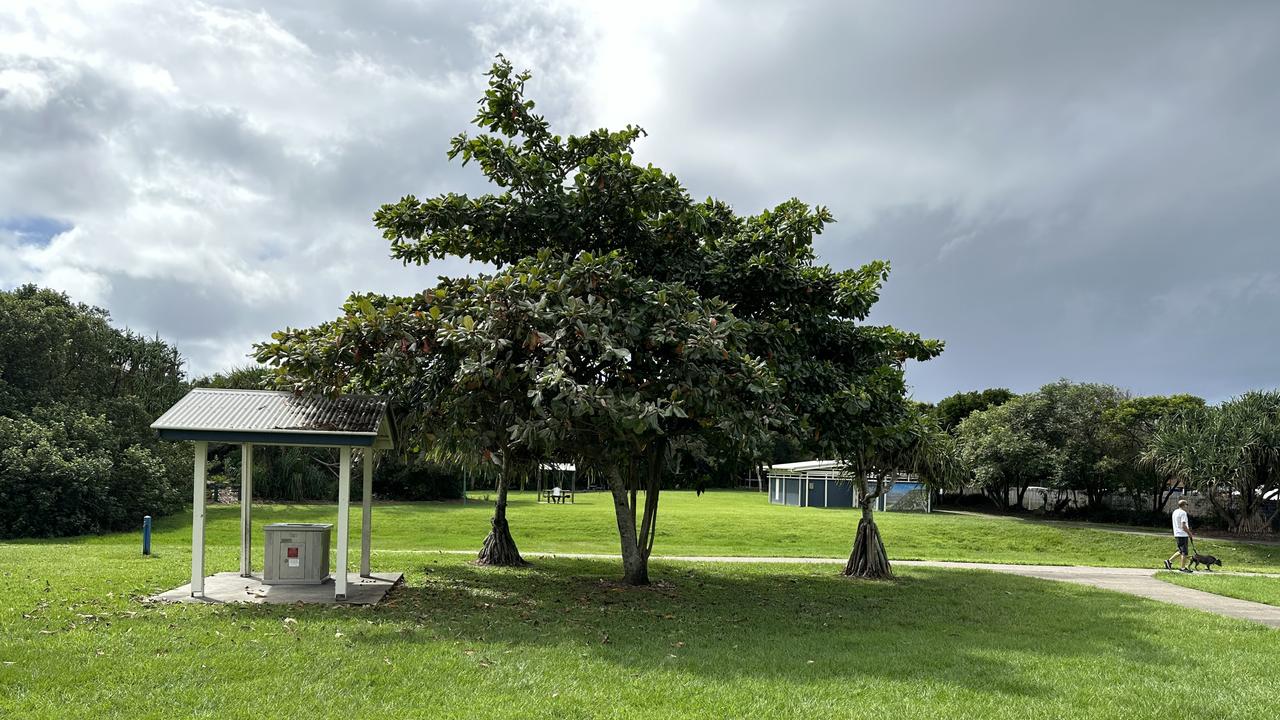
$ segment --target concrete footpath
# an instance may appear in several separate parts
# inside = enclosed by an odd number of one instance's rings
[[[1133,568],[1114,568],[1071,566],[1047,566],[919,561],[898,561],[894,563],[908,566],[949,567],[987,570],[1043,579],[1075,583],[1120,592],[1203,611],[1280,628],[1280,607],[1223,596],[1173,584],[1155,578],[1156,570]]]
[[[1041,579],[1080,584],[1137,596],[1238,619],[1259,623],[1280,629],[1280,607],[1222,596],[1169,583],[1155,578],[1156,569],[1071,566],[1021,565],[1017,564],[894,560],[893,565],[909,567],[930,567],[985,570]],[[846,560],[829,558],[714,556],[652,556],[654,561],[772,564],[843,564]],[[609,554],[573,553],[535,553],[522,553],[527,557],[615,560],[620,556]],[[450,554],[475,554],[470,551],[446,551]],[[1214,574],[1248,575],[1244,573],[1224,573]],[[1261,575],[1265,577],[1278,577],[1274,575]]]

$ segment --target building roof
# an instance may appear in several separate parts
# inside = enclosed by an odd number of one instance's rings
[[[829,460],[810,460],[804,461],[771,465],[768,469],[769,472],[776,472],[780,474],[806,474],[811,473],[819,475],[844,476],[850,476],[849,472],[841,468],[839,461]],[[915,474],[899,471],[894,478],[898,480],[906,480],[915,479]],[[878,472],[871,472],[868,477],[873,478],[878,476]]]
[[[307,445],[346,445],[388,448],[394,445],[387,413],[387,401],[383,397],[355,395],[324,396],[318,395],[296,395],[291,392],[197,388],[192,390],[152,424],[164,439]]]
[[[550,462],[540,464],[540,470],[549,471],[572,472],[576,472],[576,466],[572,463],[561,463]]]
[[[798,472],[813,471],[835,471],[839,469],[839,462],[832,460],[810,460],[797,462],[776,464],[770,466],[768,470],[777,470]]]

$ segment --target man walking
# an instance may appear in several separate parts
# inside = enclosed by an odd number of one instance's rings
[[[1165,569],[1173,570],[1172,562],[1174,558],[1181,556],[1180,572],[1193,573],[1191,569],[1187,567],[1189,556],[1188,543],[1193,537],[1190,528],[1188,514],[1185,510],[1189,503],[1184,498],[1178,501],[1178,507],[1172,512],[1172,522],[1173,532],[1177,545],[1177,552],[1164,561]]]

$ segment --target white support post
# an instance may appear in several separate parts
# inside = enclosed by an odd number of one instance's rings
[[[253,488],[252,470],[253,466],[253,445],[245,442],[241,447],[241,481],[240,494],[241,516],[241,542],[240,575],[244,577],[250,577],[252,572],[252,529],[251,512]]]
[[[192,549],[192,577],[190,589],[192,597],[204,597],[204,577],[205,504],[206,488],[206,468],[208,443],[199,441],[194,443],[193,484]]]
[[[347,593],[347,576],[348,560],[351,458],[351,446],[341,446],[340,451],[340,459],[338,497],[337,554],[335,569],[335,600],[345,600]]]
[[[370,558],[371,542],[371,509],[372,487],[375,452],[370,446],[362,451],[363,466],[362,487],[362,526],[360,572],[361,577],[371,578]]]

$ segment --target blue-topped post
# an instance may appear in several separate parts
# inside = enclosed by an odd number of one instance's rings
[[[149,515],[144,517],[143,522],[143,539],[142,554],[148,557],[151,553],[151,543],[152,519]]]

